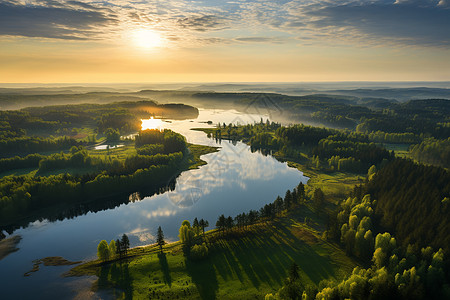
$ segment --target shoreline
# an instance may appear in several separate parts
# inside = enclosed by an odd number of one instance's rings
[[[16,247],[20,242],[22,238],[19,234],[15,236],[9,237],[2,240],[0,240],[0,260],[1,260],[10,254],[19,250],[20,248]]]

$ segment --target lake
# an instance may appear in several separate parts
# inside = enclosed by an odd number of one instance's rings
[[[161,123],[161,127],[171,129],[184,135],[190,143],[221,147],[219,152],[207,154],[201,157],[208,164],[197,169],[184,172],[176,179],[175,190],[138,200],[134,197],[125,198],[125,203],[119,206],[85,214],[52,222],[45,220],[36,221],[23,228],[15,230],[11,236],[19,235],[23,238],[18,245],[19,250],[0,260],[0,276],[2,299],[28,299],[43,298],[70,299],[75,297],[86,298],[93,296],[89,289],[95,278],[90,277],[78,278],[61,278],[62,274],[72,267],[41,267],[39,271],[28,277],[22,276],[33,267],[33,260],[51,256],[60,256],[72,261],[86,260],[95,258],[98,243],[103,239],[108,241],[119,238],[125,233],[129,236],[131,247],[154,243],[158,226],[162,227],[167,241],[178,241],[178,228],[183,220],[207,219],[212,229],[220,214],[235,216],[240,213],[259,208],[275,200],[278,195],[284,196],[286,190],[295,188],[300,181],[306,183],[307,179],[302,173],[273,158],[257,152],[252,153],[247,145],[240,142],[234,143],[227,141],[218,142],[208,138],[204,132],[190,130],[191,128],[212,127],[219,122],[246,124],[268,119],[268,115],[244,114],[231,110],[218,110],[200,109],[198,118],[190,120],[170,120]]]

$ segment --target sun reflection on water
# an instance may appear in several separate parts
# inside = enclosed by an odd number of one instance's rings
[[[142,130],[153,129],[162,130],[162,127],[163,123],[161,119],[155,119],[152,117],[149,119],[141,119],[142,123],[141,128]]]

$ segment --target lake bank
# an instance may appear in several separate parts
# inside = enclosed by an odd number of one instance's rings
[[[17,235],[12,237],[11,237],[0,240],[0,261],[8,255],[20,249],[17,246],[22,238],[20,238],[22,237]]]
[[[259,298],[280,288],[287,276],[290,265],[294,262],[299,265],[301,280],[307,284],[317,286],[322,279],[341,279],[357,265],[354,261],[346,256],[344,252],[334,244],[322,239],[320,232],[302,221],[311,213],[307,207],[299,206],[295,210],[272,221],[258,223],[243,230],[236,228],[224,236],[216,230],[207,231],[205,240],[209,250],[208,257],[197,262],[183,256],[182,246],[179,241],[163,246],[164,255],[159,254],[159,248],[155,245],[137,247],[130,250],[128,257],[110,262],[91,261],[75,267],[68,272],[67,276],[97,276],[98,280],[91,287],[98,292],[109,291],[113,297],[153,298],[162,297],[173,299],[181,298],[186,299],[241,298],[239,299]]]

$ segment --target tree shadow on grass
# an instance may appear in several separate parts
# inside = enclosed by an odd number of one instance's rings
[[[242,283],[244,279],[238,262],[233,255],[233,254],[228,248],[230,247],[229,243],[222,240],[218,240],[212,247],[211,252],[213,252],[215,256],[213,261],[216,268],[221,277],[226,281],[233,276],[233,271],[237,276]],[[220,251],[214,251],[217,247]],[[222,251],[225,247],[227,251]],[[215,257],[220,256],[219,258]]]
[[[172,279],[170,273],[169,267],[165,253],[159,253],[158,256],[160,266],[163,273],[164,278],[164,282],[171,287],[172,281]]]
[[[201,261],[192,261],[188,259],[185,260],[186,269],[191,277],[193,282],[196,286],[202,300],[203,299],[216,299],[216,293],[218,289],[218,283],[215,270],[212,261],[208,258]]]
[[[132,282],[133,280],[129,272],[128,267],[128,263],[114,263],[110,264],[101,266],[98,276],[99,278],[97,284],[99,291],[110,291],[114,298],[127,299],[133,299],[133,289]]]
[[[335,275],[335,267],[328,257],[319,254],[316,247],[311,246],[293,234],[289,229],[284,226],[276,227],[268,227],[260,232],[249,232],[247,236],[239,239],[222,240],[214,246],[212,261],[217,270],[218,274],[226,280],[230,275],[235,273],[243,285],[245,280],[242,275],[246,275],[248,281],[257,289],[264,283],[270,286],[281,286],[287,275],[287,270],[294,261],[300,266],[304,279],[317,284],[323,279],[331,277]]]

